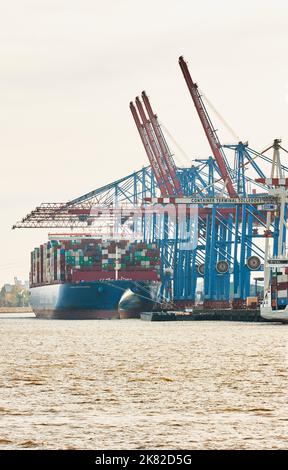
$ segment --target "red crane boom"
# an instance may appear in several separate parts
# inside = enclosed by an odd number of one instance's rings
[[[179,64],[190,93],[209,143],[214,156],[219,168],[222,177],[226,185],[228,192],[231,197],[237,197],[237,194],[233,186],[231,178],[228,171],[226,158],[224,153],[221,148],[221,145],[212,124],[206,109],[202,100],[196,83],[194,83],[192,79],[189,71],[188,66],[182,55],[179,59]]]
[[[158,163],[157,159],[155,158],[150,146],[148,138],[147,133],[144,126],[141,122],[136,109],[133,103],[134,102],[130,102],[130,109],[133,117],[141,139],[147,155],[153,171],[157,182],[159,186],[162,196],[166,196],[169,194],[164,183]]]
[[[146,115],[143,106],[138,96],[136,99],[136,105],[141,118],[143,124],[147,133],[148,138],[152,149],[159,166],[164,184],[169,195],[173,195],[173,188],[171,183],[169,180],[169,174],[166,167],[165,163],[162,158],[159,148],[158,144],[157,139],[153,131],[153,128],[149,120]]]
[[[176,171],[176,167],[168,146],[166,141],[162,133],[158,120],[157,116],[153,111],[148,97],[143,90],[142,95],[143,101],[145,106],[156,137],[161,151],[164,162],[163,162],[167,169],[170,177],[171,182],[174,187],[173,195],[174,194],[181,196],[183,196],[181,185]]]

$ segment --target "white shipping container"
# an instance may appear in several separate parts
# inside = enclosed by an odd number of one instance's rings
[[[277,291],[277,294],[278,298],[287,298],[287,290],[285,289],[286,290],[281,290]]]

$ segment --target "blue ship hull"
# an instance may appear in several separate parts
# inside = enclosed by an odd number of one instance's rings
[[[109,281],[100,281],[45,285],[30,288],[30,304],[37,318],[58,319],[113,319],[120,318],[121,305],[124,303],[125,311],[129,317],[137,316],[139,312],[144,311],[152,307],[154,303],[155,292],[155,284],[152,288],[151,282],[144,281],[135,283],[135,281],[127,280],[113,280]],[[120,302],[122,297],[124,297],[124,301]]]

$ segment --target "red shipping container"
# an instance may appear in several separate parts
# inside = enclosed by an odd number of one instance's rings
[[[72,280],[76,282],[77,281],[92,281],[110,279],[115,279],[115,271],[111,272],[104,271],[100,271],[74,270],[72,276]],[[143,280],[151,281],[155,281],[159,280],[159,274],[155,271],[145,271],[147,272],[140,271],[136,271],[130,272],[120,270],[118,273],[118,280],[123,280],[128,279],[140,281]]]

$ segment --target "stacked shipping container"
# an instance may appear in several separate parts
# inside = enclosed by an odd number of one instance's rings
[[[284,308],[288,303],[288,268],[284,268],[279,271],[271,273],[272,277],[271,288],[271,292],[272,308]]]
[[[31,255],[31,263],[30,286],[78,281],[87,281],[113,279],[160,280],[160,256],[159,249],[155,243],[149,243],[136,241],[132,242],[126,240],[114,241],[116,240],[103,241],[100,239],[80,239],[56,240],[52,240],[41,246],[34,249]]]

